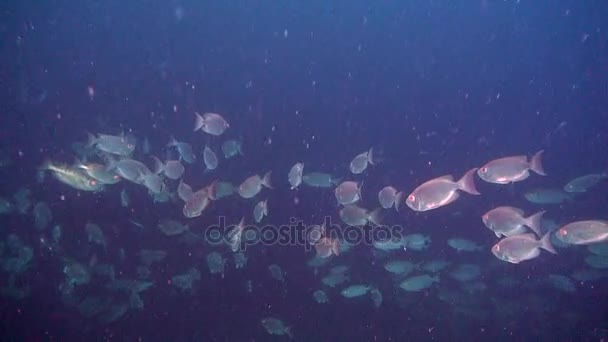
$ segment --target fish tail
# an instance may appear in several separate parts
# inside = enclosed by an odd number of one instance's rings
[[[530,169],[534,171],[536,173],[540,175],[546,176],[546,174],[543,168],[541,160],[542,155],[544,152],[544,150],[540,150],[533,156],[530,162]]]
[[[367,159],[368,161],[371,165],[375,165],[375,162],[373,158],[373,148],[374,147],[370,148],[367,155]]]
[[[210,200],[215,200],[217,199],[217,184],[219,180],[217,179],[216,178],[207,188],[207,194]]]
[[[541,221],[543,216],[546,211],[543,210],[525,219],[526,221],[526,226],[528,226],[538,237],[542,236],[541,231]]]
[[[271,181],[271,175],[272,171],[268,171],[264,176],[262,180],[262,185],[266,187],[266,188],[273,189],[273,187]]]
[[[197,112],[195,112],[195,124],[194,131],[198,131],[199,130],[203,127],[205,123],[205,119]]]
[[[474,180],[474,176],[477,170],[477,168],[473,168],[466,172],[464,175],[457,183],[459,189],[473,195],[480,195],[480,194],[476,188]]]
[[[400,206],[403,200],[403,192],[398,192],[395,199],[395,208],[397,212],[399,212]]]
[[[541,245],[540,247],[551,253],[556,254],[558,254],[551,243],[551,232],[548,232],[542,237],[540,241]]]
[[[382,208],[377,208],[369,214],[368,219],[368,221],[377,226],[381,224],[382,220]]]
[[[89,132],[87,132],[87,140],[86,147],[90,147],[94,146],[97,140],[96,136]]]
[[[336,238],[332,240],[331,250],[334,255],[338,256],[340,255],[340,251],[339,247],[340,247],[339,239]]]
[[[178,142],[174,136],[172,134],[170,137],[169,144],[168,142],[167,147],[173,147],[177,146]]]

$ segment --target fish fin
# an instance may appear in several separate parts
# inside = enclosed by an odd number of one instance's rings
[[[203,127],[205,123],[205,119],[197,112],[195,112],[195,126],[194,131],[198,131],[199,130]]]
[[[554,248],[551,243],[551,232],[547,232],[541,239],[540,242],[541,243],[540,247],[551,253],[556,254],[558,254],[556,250]]]
[[[480,195],[475,186],[474,180],[474,176],[477,170],[477,168],[473,168],[466,172],[464,175],[457,183],[459,189],[473,195]]]
[[[501,234],[497,232],[495,232],[496,237],[499,238],[501,237]]]
[[[268,171],[264,176],[262,180],[262,185],[266,187],[266,188],[273,189],[273,187],[271,181],[271,175],[272,171]]]
[[[544,150],[540,150],[533,156],[530,162],[530,169],[534,171],[536,173],[543,176],[547,176],[543,168],[541,161],[541,157],[544,152]]]
[[[91,133],[89,132],[87,132],[87,142],[85,146],[87,147],[91,147],[96,144],[97,138],[97,137]]]
[[[207,194],[210,200],[215,200],[217,199],[217,184],[219,180],[217,179],[216,178],[207,188]]]
[[[375,161],[373,159],[373,148],[374,147],[370,148],[367,155],[367,159],[369,163],[369,164],[374,165],[375,165]]]
[[[339,256],[340,254],[340,246],[339,239],[336,238],[332,240],[331,250],[334,255]]]
[[[153,172],[155,174],[159,174],[163,172],[164,170],[164,165],[160,159],[155,156],[151,156],[154,161],[154,165]]]
[[[401,204],[403,200],[403,192],[398,192],[395,199],[395,208],[398,213]]]
[[[364,180],[363,180],[358,184],[357,191],[358,189],[359,200],[362,201],[362,189],[364,182]]]
[[[541,231],[541,226],[542,218],[544,214],[546,211],[543,210],[525,219],[526,221],[526,226],[528,226],[538,237],[542,236]]]
[[[383,208],[376,208],[375,210],[370,213],[368,217],[368,221],[372,223],[373,225],[378,226],[381,224],[383,216],[382,209]]]
[[[291,340],[292,338],[293,340],[294,336],[292,331],[292,327],[290,326],[285,328],[285,332]]]

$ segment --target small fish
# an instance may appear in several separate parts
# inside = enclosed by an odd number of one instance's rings
[[[571,193],[580,193],[584,192],[600,183],[603,180],[608,178],[608,173],[603,173],[599,174],[591,174],[579,177],[574,179],[567,183],[564,187],[564,191]]]
[[[121,177],[115,172],[107,169],[105,165],[93,163],[84,163],[77,160],[75,167],[83,170],[86,174],[104,184],[114,184],[120,181]]]
[[[340,210],[339,215],[342,221],[348,225],[353,226],[363,226],[369,223],[376,225],[380,225],[381,221],[381,209],[379,208],[375,210],[370,212],[369,210],[350,204],[351,205],[346,205]]]
[[[341,180],[332,176],[332,175],[326,173],[316,172],[311,172],[302,176],[303,183],[307,185],[312,187],[323,188],[328,188],[336,186],[340,183]]]
[[[244,223],[244,216],[240,221],[238,225],[234,226],[234,228],[228,232],[226,236],[228,244],[233,252],[237,252],[239,250],[241,243],[242,237],[242,233],[246,227]]]
[[[329,258],[332,254],[337,256],[340,254],[339,247],[339,240],[336,238],[330,239],[332,238],[324,237],[316,242],[315,247],[317,257],[322,258]]]
[[[467,239],[459,238],[451,238],[447,240],[447,244],[454,249],[459,252],[465,251],[466,252],[471,252],[478,251],[484,249],[479,245],[474,242]]]
[[[258,223],[263,219],[263,217],[268,215],[267,199],[263,201],[259,201],[255,206],[253,210],[254,221],[255,220],[257,224]]]
[[[249,177],[239,186],[238,191],[239,195],[243,198],[247,199],[252,198],[258,194],[261,190],[263,186],[267,188],[272,188],[271,181],[271,170],[265,174],[263,178],[258,175],[254,175]]]
[[[390,186],[386,186],[379,192],[378,197],[379,201],[381,205],[384,209],[388,209],[394,206],[397,211],[399,211],[400,204],[402,200],[403,194],[402,192],[398,192],[394,187]]]
[[[268,317],[261,320],[262,325],[270,335],[286,335],[291,338],[293,338],[293,333],[292,335],[291,327],[286,326],[282,321],[276,318]]]
[[[95,179],[89,176],[82,170],[64,165],[56,164],[50,161],[45,161],[40,168],[42,170],[47,170],[51,171],[54,177],[61,182],[79,190],[88,191],[99,191],[103,189],[103,184]]]
[[[155,162],[154,173],[159,174],[164,173],[167,178],[174,180],[180,179],[186,170],[179,160],[169,160],[164,163],[160,161],[156,156],[152,156]]]
[[[361,296],[366,294],[371,290],[371,286],[365,285],[355,284],[357,285],[353,285],[349,286],[341,291],[341,295],[347,298],[352,298]]]
[[[540,248],[544,249],[551,253],[556,254],[557,253],[551,243],[551,233],[549,232],[543,236],[540,240],[536,240],[535,234],[526,233],[524,234],[515,235],[504,238],[492,247],[492,253],[499,259],[511,263],[517,264],[521,262],[535,258],[540,254]]]
[[[335,189],[334,193],[337,200],[339,204],[344,205],[352,204],[358,201],[362,198],[361,195],[361,190],[363,183],[358,183],[354,181],[344,181]]]
[[[134,152],[135,148],[135,141],[130,137],[123,135],[118,136],[101,134],[95,135],[88,133],[88,138],[87,147],[95,146],[98,150],[112,154],[125,157],[129,156]]]
[[[524,196],[529,202],[537,204],[560,204],[574,199],[576,193],[568,193],[561,189],[554,189],[551,188],[547,189],[538,189],[526,192]]]
[[[197,159],[195,154],[191,145],[185,142],[180,142],[175,139],[175,137],[171,136],[170,141],[167,145],[167,147],[175,147],[180,155],[181,159],[190,164],[193,164]]]
[[[474,182],[473,176],[476,170],[475,168],[466,172],[462,178],[455,183],[451,175],[439,177],[426,182],[416,188],[406,199],[406,203],[413,211],[426,211],[438,208],[449,204],[458,199],[459,195],[458,190],[464,191],[470,194],[477,195],[481,194],[476,189]]]
[[[291,186],[291,190],[295,189],[302,183],[302,179],[304,164],[300,162],[294,164],[290,170],[288,176],[288,180]]]
[[[195,112],[195,126],[194,131],[201,130],[206,133],[216,136],[222,135],[229,126],[228,122],[220,115],[216,113],[205,113],[201,115],[197,112]]]
[[[541,211],[526,218],[525,219],[523,210],[514,207],[504,206],[500,206],[489,211],[482,216],[482,220],[485,226],[494,232],[497,237],[516,235],[524,233],[526,231],[525,227],[529,227],[539,237],[542,235],[540,231],[541,227],[541,221],[545,211]]]
[[[530,174],[529,169],[540,175],[545,176],[546,174],[541,163],[541,157],[544,151],[540,149],[529,162],[527,156],[515,156],[502,158],[491,161],[480,167],[477,171],[478,176],[483,180],[490,183],[501,184],[506,184],[514,182],[522,181],[528,178]]]
[[[224,155],[225,159],[228,159],[233,157],[237,155],[243,155],[242,148],[242,142],[237,140],[228,140],[223,142],[221,148]]]
[[[192,197],[193,193],[193,191],[191,187],[182,180],[181,179],[179,185],[178,183],[177,193],[179,198],[186,202],[187,201]]]
[[[146,165],[136,160],[130,159],[123,159],[119,160],[109,159],[108,165],[106,167],[107,170],[116,172],[120,177],[127,180],[138,184],[142,184],[142,179],[143,177],[152,173]]]
[[[205,146],[203,153],[203,157],[205,165],[208,171],[209,170],[214,170],[217,168],[218,164],[218,159],[215,153],[207,146]]]
[[[556,234],[557,238],[562,241],[569,244],[580,245],[593,244],[608,241],[608,221],[592,220],[586,220],[584,221],[580,221],[569,223],[558,230]]]
[[[349,167],[351,172],[354,174],[359,174],[365,171],[369,162],[369,164],[374,165],[373,154],[373,148],[370,148],[369,151],[364,152],[356,156],[351,162]]]
[[[406,291],[411,292],[418,292],[422,290],[430,287],[434,283],[439,283],[440,281],[439,275],[432,276],[427,274],[409,277],[404,280],[400,283],[400,288]]]
[[[213,181],[210,185],[195,192],[192,195],[185,203],[183,208],[183,212],[184,216],[190,218],[194,218],[200,216],[204,210],[209,204],[211,200],[215,200],[215,188],[217,181]]]

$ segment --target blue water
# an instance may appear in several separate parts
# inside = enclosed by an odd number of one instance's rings
[[[522,194],[536,188],[560,187],[574,177],[606,170],[608,163],[608,5],[602,1],[292,1],[270,2],[234,1],[46,1],[14,1],[0,5],[0,148],[0,197],[10,199],[21,188],[31,189],[32,202],[47,202],[64,233],[58,248],[51,252],[41,239],[50,240],[51,228],[41,232],[34,230],[32,213],[0,215],[0,239],[14,233],[35,250],[31,266],[17,277],[17,285],[31,288],[26,298],[0,297],[0,335],[7,341],[135,340],[152,341],[260,341],[289,339],[268,335],[259,320],[275,316],[291,326],[295,340],[393,340],[489,340],[596,341],[608,338],[608,279],[576,282],[576,292],[563,292],[542,281],[550,274],[567,275],[585,266],[585,248],[560,249],[557,256],[543,251],[538,258],[516,265],[500,262],[489,250],[498,239],[480,221],[481,214],[498,205],[514,205],[529,213],[547,209],[547,217],[561,224],[581,219],[606,219],[608,181],[572,201],[557,205],[527,203]],[[113,134],[130,133],[151,143],[152,153],[163,158],[170,135],[192,144],[200,158],[196,165],[188,165],[184,179],[196,190],[217,178],[238,184],[248,176],[272,170],[276,189],[264,189],[258,200],[268,199],[270,213],[265,223],[280,226],[296,218],[308,225],[321,223],[325,216],[340,224],[333,189],[289,188],[286,175],[293,163],[304,161],[306,171],[322,171],[363,183],[363,206],[377,208],[377,192],[387,184],[408,193],[428,179],[448,174],[460,177],[465,171],[501,156],[530,155],[543,148],[546,178],[533,174],[526,181],[502,187],[475,179],[482,196],[463,195],[451,205],[424,213],[388,210],[383,223],[430,236],[433,242],[426,252],[399,251],[397,257],[417,262],[436,259],[480,265],[487,289],[460,303],[440,300],[440,290],[461,291],[458,282],[442,274],[440,283],[418,293],[403,292],[381,265],[392,257],[379,256],[372,246],[362,244],[331,260],[317,274],[305,263],[316,254],[304,245],[247,246],[247,268],[235,270],[230,249],[201,242],[186,244],[162,235],[155,227],[160,218],[175,218],[200,235],[221,216],[234,225],[244,215],[250,223],[254,202],[235,197],[213,203],[198,219],[184,219],[180,203],[154,203],[143,187],[125,181],[97,193],[80,192],[47,176],[42,183],[37,182],[37,168],[46,158],[72,164],[75,158],[72,143],[86,141],[87,132]],[[151,268],[152,288],[142,293],[144,308],[131,310],[114,322],[103,324],[82,315],[60,295],[65,257],[87,264],[91,258],[114,265],[118,277],[137,278],[138,253],[142,248],[166,250],[169,256]],[[348,299],[340,295],[341,286],[328,289],[319,281],[331,266],[349,265],[351,282],[374,285],[383,293],[384,303],[376,309],[368,297]],[[194,112],[220,112],[231,124],[220,138],[193,131]],[[373,147],[381,161],[356,177],[347,168],[354,156]],[[191,291],[178,291],[168,280],[192,267],[199,269],[202,278]],[[451,237],[465,237],[485,247],[481,253],[455,253],[444,241]],[[88,243],[84,228],[86,222],[100,224],[108,242],[105,250]],[[205,259],[210,251],[218,251],[229,261],[224,276],[209,274]],[[244,156],[225,161],[220,152],[222,140],[242,139]],[[209,174],[201,162],[203,146],[210,145],[220,156],[220,168]],[[96,278],[78,290],[78,295],[107,294],[106,283]],[[284,284],[270,277],[267,266],[278,263],[286,274]],[[324,288],[331,299],[326,305],[315,302],[311,292]],[[130,192],[131,207],[121,208],[119,194],[123,188]],[[497,286],[497,279],[508,276],[518,282],[507,288]],[[5,287],[10,275],[2,271],[0,280]],[[150,157],[138,157],[151,166]],[[111,294],[117,303],[126,299]],[[254,290],[245,289],[249,279]]]

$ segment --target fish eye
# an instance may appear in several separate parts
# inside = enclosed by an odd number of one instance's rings
[[[97,181],[92,179],[92,180],[89,181],[89,185],[94,186],[98,185],[97,184]]]
[[[134,147],[134,145],[129,143],[128,145],[127,143],[127,148],[129,149],[133,149]]]
[[[485,174],[486,172],[487,174],[488,169],[487,171],[487,167],[482,167],[481,169],[480,167],[480,172]]]
[[[409,195],[408,197],[408,201],[411,202],[415,201],[416,197],[413,195]]]
[[[500,246],[499,245],[495,245],[494,248],[495,251],[500,251]]]
[[[568,230],[562,229],[559,231],[560,235],[565,236],[568,234],[567,231]]]

